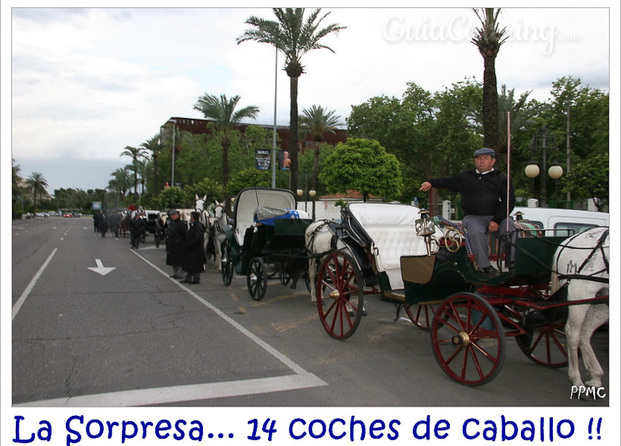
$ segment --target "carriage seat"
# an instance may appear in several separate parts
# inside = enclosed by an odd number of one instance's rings
[[[427,255],[427,249],[423,238],[416,235],[415,221],[421,218],[418,208],[408,205],[376,203],[359,203],[355,202],[349,204],[347,208],[350,214],[364,230],[372,241],[371,252],[374,256],[378,273],[386,273],[392,290],[403,289],[404,287],[401,271],[400,258],[404,256],[419,255]]]

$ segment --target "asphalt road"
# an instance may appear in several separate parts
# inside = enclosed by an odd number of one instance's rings
[[[367,296],[365,303],[367,314],[356,333],[348,341],[335,341],[325,333],[303,284],[297,291],[271,281],[265,299],[257,303],[248,296],[245,277],[235,277],[230,287],[223,286],[221,276],[211,264],[198,285],[181,284],[169,277],[171,270],[165,264],[165,247],[154,248],[152,235],[138,251],[129,250],[129,238],[102,237],[94,232],[91,218],[73,219],[53,218],[13,222],[12,273],[13,320],[12,325],[12,401],[15,406],[201,406],[246,407],[251,406],[354,407],[557,406],[570,407],[609,406],[608,397],[587,403],[571,398],[566,368],[545,368],[526,359],[513,340],[508,341],[504,368],[492,382],[478,387],[467,387],[453,381],[442,372],[432,353],[429,332],[416,328],[405,317],[395,321],[395,307],[378,296]],[[606,373],[603,384],[608,389],[608,330],[597,331],[593,343]],[[115,269],[104,275],[90,269],[99,266]]]

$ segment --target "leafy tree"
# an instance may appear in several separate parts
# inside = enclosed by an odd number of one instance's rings
[[[230,100],[223,94],[219,98],[213,95],[206,94],[198,98],[197,102],[193,108],[202,112],[205,118],[210,118],[214,120],[214,126],[221,135],[222,157],[223,184],[225,197],[225,208],[227,212],[230,210],[229,198],[227,188],[229,177],[229,151],[231,144],[231,133],[244,117],[254,119],[259,112],[259,108],[255,106],[247,106],[238,110],[235,110],[241,98],[238,96],[233,96]]]
[[[19,218],[23,209],[23,205],[25,198],[26,191],[24,187],[24,181],[21,175],[21,167],[12,158],[12,196],[13,214],[13,218]],[[19,202],[19,206],[16,204]]]
[[[500,9],[488,8],[474,9],[474,11],[481,23],[481,27],[475,30],[475,34],[471,41],[476,45],[484,61],[483,92],[483,102],[482,113],[484,133],[484,145],[497,150],[500,148],[499,139],[498,112],[498,98],[497,83],[495,67],[495,61],[501,46],[507,39],[506,28],[500,28],[498,22],[498,17],[500,13]]]
[[[565,180],[565,191],[569,191],[583,197],[592,198],[599,211],[601,211],[609,197],[609,158],[607,154],[599,154],[592,157],[586,162],[581,163],[573,168],[567,176]]]
[[[332,24],[320,29],[321,23],[330,13],[320,15],[321,9],[312,10],[308,18],[304,18],[305,8],[274,8],[273,11],[276,17],[276,21],[263,19],[255,16],[249,17],[245,23],[253,27],[246,30],[237,40],[238,44],[249,40],[272,45],[285,55],[285,70],[290,80],[290,152],[291,156],[290,189],[295,192],[298,187],[298,148],[299,144],[298,127],[298,79],[305,72],[301,61],[302,57],[309,51],[317,49],[327,49],[334,53],[331,48],[320,42],[325,36],[346,28],[337,24]]]
[[[48,194],[46,188],[49,186],[45,178],[42,173],[37,172],[33,172],[26,180],[26,184],[33,195],[33,205],[34,209],[37,209],[38,201],[37,199]]]
[[[478,130],[480,125],[476,120],[474,112],[480,103],[481,87],[478,83],[468,80],[454,84],[443,91],[432,94],[413,83],[408,83],[401,100],[384,96],[372,98],[362,105],[352,106],[352,112],[348,120],[348,132],[351,137],[363,137],[375,139],[399,160],[404,181],[400,200],[407,201],[420,194],[418,190],[422,181],[429,178],[448,175],[471,166],[473,148],[480,148],[481,140]]]
[[[212,204],[217,200],[222,202],[224,194],[222,185],[216,181],[209,178],[204,178],[203,180],[183,188],[185,197],[183,201],[190,201],[195,204],[195,197],[198,196],[201,198],[205,195],[205,200],[207,204]]]
[[[349,139],[345,144],[339,143],[334,152],[328,157],[319,178],[326,184],[328,189],[334,192],[345,192],[349,189],[359,190],[366,202],[370,194],[382,196],[389,200],[398,196],[402,184],[400,168],[396,157],[388,153],[376,140],[359,139]]]
[[[254,168],[249,168],[239,172],[229,184],[228,188],[230,196],[235,196],[243,189],[249,187],[271,187],[271,173],[267,171]]]
[[[315,143],[314,150],[314,155],[312,183],[312,188],[316,191],[318,186],[317,179],[319,167],[320,151],[321,143],[324,139],[324,134],[335,134],[335,128],[342,125],[340,116],[336,115],[334,110],[330,110],[325,109],[321,106],[314,105],[309,108],[303,110],[303,114],[300,118],[300,121],[303,133],[310,136]]]
[[[194,202],[187,199],[182,189],[174,186],[164,188],[158,197],[159,209],[183,208],[191,208]]]

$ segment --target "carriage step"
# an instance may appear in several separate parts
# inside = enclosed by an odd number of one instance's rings
[[[406,298],[404,290],[386,290],[388,291],[384,291],[384,297],[388,299],[404,302]]]

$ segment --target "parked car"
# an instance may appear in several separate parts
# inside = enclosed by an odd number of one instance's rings
[[[551,229],[560,235],[570,233],[578,233],[590,228],[600,226],[609,226],[610,222],[610,218],[609,213],[579,210],[553,208],[525,207],[515,207],[512,214],[515,218],[518,212],[522,213],[521,218],[528,221],[537,227],[543,229]]]

